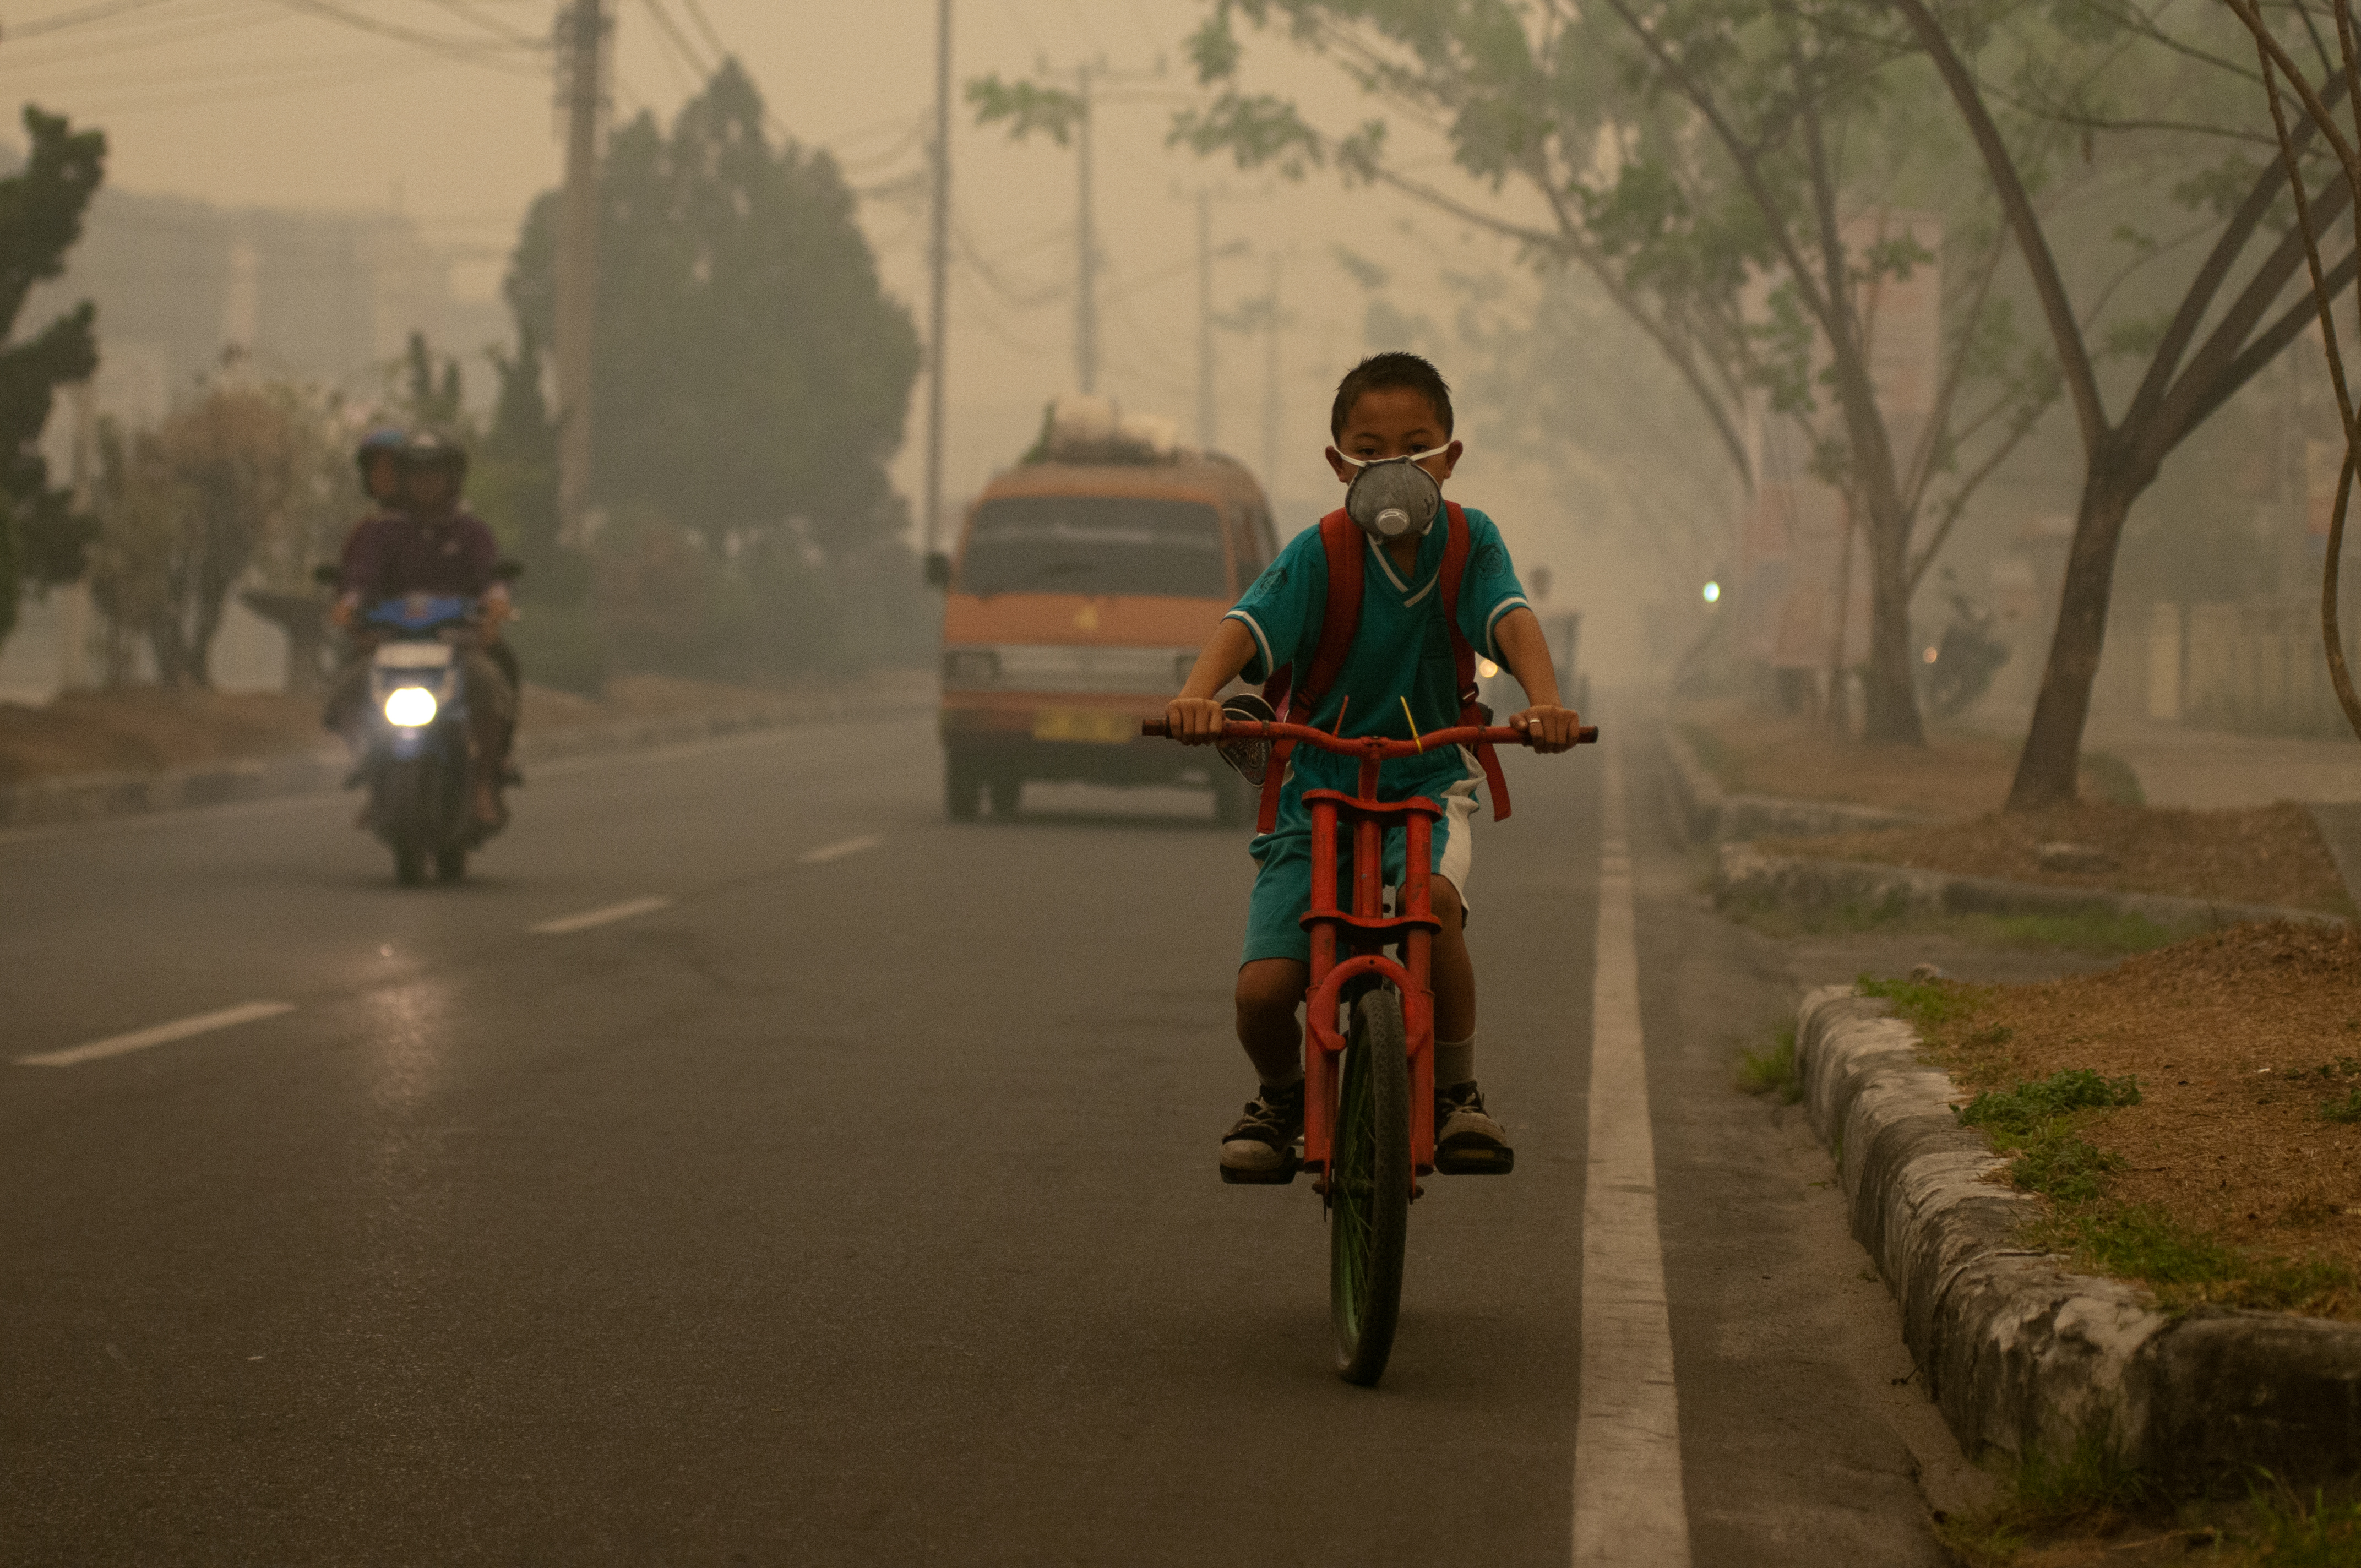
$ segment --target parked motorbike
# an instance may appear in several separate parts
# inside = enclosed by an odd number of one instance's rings
[[[361,618],[361,628],[378,640],[370,656],[369,696],[364,748],[354,779],[371,792],[367,820],[372,832],[392,850],[398,880],[408,886],[423,883],[430,861],[439,881],[455,883],[465,877],[469,852],[500,829],[477,820],[470,806],[470,751],[466,674],[457,645],[478,635],[479,603],[466,598],[414,594],[372,605]]]
[[[1942,632],[1938,645],[1928,650],[1922,663],[1922,684],[1928,707],[1940,717],[1956,717],[1984,694],[2000,668],[2007,663],[2012,650],[1993,633],[1999,618],[1954,587],[1947,593],[1954,613],[1951,624]]]

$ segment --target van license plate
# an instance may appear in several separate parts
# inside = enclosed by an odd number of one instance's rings
[[[1053,709],[1038,711],[1035,717],[1033,734],[1037,740],[1126,744],[1139,729],[1137,718],[1121,711]]]

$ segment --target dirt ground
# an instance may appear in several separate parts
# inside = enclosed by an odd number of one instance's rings
[[[304,751],[333,743],[320,724],[320,699],[280,694],[233,694],[136,686],[63,695],[43,707],[0,703],[0,785],[37,777],[88,773],[159,770]],[[526,683],[521,721],[527,730],[692,713],[723,713],[773,706],[782,698],[842,684],[818,682],[796,687],[741,685],[649,675],[615,677],[598,700]],[[894,686],[928,678],[928,672],[881,672],[860,679],[862,686]]]
[[[1861,861],[2052,885],[2124,890],[2353,915],[2354,907],[2333,857],[2309,811],[2290,802],[2253,809],[2202,811],[2086,802],[2039,813],[1988,816],[1925,827],[1761,843],[1766,852]],[[2045,864],[2037,847],[2059,843],[2096,850],[2104,861],[2084,871]]]
[[[1978,816],[1998,810],[2006,797],[2020,748],[2013,740],[1930,727],[1925,748],[1875,744],[1838,736],[1815,718],[1767,715],[1733,702],[1685,703],[1673,717],[1706,767],[1728,791],[1879,806],[1945,818]],[[2081,792],[2086,800],[2108,795],[2099,773],[2086,763]]]
[[[2361,1275],[2361,1121],[2329,1120],[2325,1108],[2361,1104],[2361,931],[2278,921],[2234,927],[2130,959],[2109,970],[2030,985],[1950,988],[1967,1005],[1950,1019],[1923,1026],[1931,1052],[1967,1090],[1998,1089],[2072,1069],[2137,1077],[2140,1102],[2092,1116],[2080,1135],[2124,1162],[2106,1180],[2108,1201],[2158,1207],[2179,1225],[2262,1257],[2328,1264]],[[2361,1320],[2361,1290],[2350,1287],[2309,1306],[2322,1315]]]

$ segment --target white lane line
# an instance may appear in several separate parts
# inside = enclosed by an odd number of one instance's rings
[[[527,928],[532,934],[564,935],[631,918],[670,907],[673,901],[668,897],[650,896],[629,901],[533,925]]]
[[[1573,1486],[1573,1560],[1577,1568],[1686,1568],[1690,1563],[1674,1367],[1656,1196],[1656,1179],[1640,1006],[1634,902],[1620,748],[1607,752],[1606,814],[1600,879],[1588,1109],[1588,1156],[1583,1231],[1580,1380]]]
[[[808,864],[825,863],[879,846],[884,841],[882,837],[873,835],[851,839],[816,849],[800,857],[801,863]]]
[[[296,1004],[267,1001],[247,1003],[112,1036],[67,1048],[17,1058],[16,1066],[61,1067],[116,1056],[291,1012]]]

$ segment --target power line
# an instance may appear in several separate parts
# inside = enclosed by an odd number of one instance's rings
[[[12,40],[64,29],[151,7],[170,0],[103,0],[98,4],[89,5],[69,12],[58,13],[7,26],[6,36]]]
[[[548,47],[546,38],[520,31],[496,18],[485,15],[469,0],[433,0],[433,3],[506,41],[516,46],[537,50]]]
[[[728,48],[708,17],[699,0],[683,0],[684,7],[704,37],[718,60],[733,57],[733,51]]]
[[[540,76],[541,69],[493,57],[492,52],[503,46],[451,38],[385,22],[350,11],[330,0],[277,0],[278,4],[292,11],[328,20],[401,42],[466,63],[480,65],[515,74]]]
[[[658,31],[666,48],[662,51],[668,70],[686,96],[694,97],[703,74],[697,60],[688,52],[669,18],[658,8],[653,0],[642,0],[642,8],[658,25]]]
[[[274,7],[256,6],[244,15],[217,13],[203,19],[159,18],[141,35],[131,38],[94,39],[67,39],[46,47],[50,52],[41,52],[42,46],[36,45],[29,55],[12,40],[0,47],[0,70],[45,71],[71,62],[111,58],[192,40],[216,38],[258,26],[285,21],[284,16]]]

